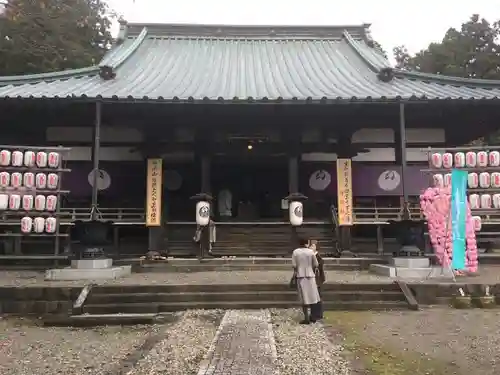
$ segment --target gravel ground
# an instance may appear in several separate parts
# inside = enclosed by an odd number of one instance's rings
[[[82,375],[86,374],[99,375],[109,374],[125,357],[138,349],[144,342],[149,335],[164,328],[160,326],[105,327],[83,329],[69,328],[50,328],[37,326],[35,322],[29,320],[11,319],[0,320],[0,375],[34,375],[47,374]]]
[[[213,339],[221,319],[223,312],[218,310],[193,310],[185,312],[181,319],[168,328],[165,332],[165,338],[156,344],[150,352],[141,360],[137,364],[135,368],[127,373],[127,375],[196,375],[201,361],[202,361]]]
[[[493,375],[500,373],[500,322],[497,310],[458,310],[438,307],[415,312],[402,311],[386,312],[373,312],[351,313],[348,318],[356,321],[356,330],[361,337],[373,345],[391,349],[395,353],[417,353],[426,358],[431,358],[443,363],[448,369],[447,373],[465,375],[470,374]]]
[[[126,285],[183,284],[245,284],[258,283],[262,284],[273,283],[288,283],[291,275],[291,271],[230,271],[179,273],[136,273],[126,278],[113,280],[79,281],[66,281],[54,282],[44,281],[44,273],[35,271],[0,271],[0,286],[82,286],[91,281],[101,285]],[[326,271],[327,282],[332,283],[336,282],[353,283],[393,283],[392,279],[371,274],[367,271]],[[469,277],[461,277],[456,280],[461,282],[493,284],[500,283],[500,266],[485,266],[480,269],[481,275]],[[430,279],[423,281],[417,280],[413,282],[434,283],[439,281]],[[442,282],[450,283],[449,279]]]
[[[300,311],[295,309],[290,309],[286,310],[272,310],[273,322],[273,326],[277,350],[280,375],[346,375],[350,374],[350,366],[342,357],[342,347],[334,344],[329,340],[322,324],[315,324],[303,326],[298,324],[302,317]]]

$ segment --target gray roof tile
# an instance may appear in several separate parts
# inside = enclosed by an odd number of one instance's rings
[[[368,25],[341,27],[250,27],[171,25],[130,25],[128,38],[111,50],[98,66],[83,69],[37,75],[10,77],[0,77],[0,97],[65,97],[159,99],[170,100],[174,99],[215,100],[222,98],[227,100],[252,98],[256,100],[299,99],[385,100],[418,98],[489,99],[500,97],[500,81],[471,80],[403,71],[390,68],[386,59],[375,49],[370,46],[370,39],[365,31]],[[115,79],[105,80],[98,74],[105,66],[113,69],[116,74]],[[385,83],[381,78],[380,72],[387,72],[392,78]]]

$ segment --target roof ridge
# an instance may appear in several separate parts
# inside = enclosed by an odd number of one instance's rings
[[[75,69],[71,69],[53,72],[41,73],[22,75],[4,76],[0,76],[0,86],[26,84],[37,83],[56,79],[60,80],[64,79],[77,78],[99,73],[99,67],[95,65],[83,68]]]
[[[138,35],[143,28],[148,28],[150,35],[157,36],[190,36],[206,36],[229,37],[238,36],[251,38],[260,37],[287,37],[296,38],[306,36],[311,37],[315,36],[323,38],[333,36],[340,37],[343,30],[347,30],[355,36],[365,37],[365,30],[370,26],[369,24],[353,25],[316,25],[312,26],[294,25],[250,25],[186,24],[139,23],[127,23],[128,31],[130,35]]]
[[[101,69],[105,67],[108,67],[112,69],[116,69],[122,65],[128,59],[133,55],[144,41],[148,34],[148,30],[145,26],[139,35],[135,38],[133,43],[126,47],[119,46],[115,52],[116,53],[106,57],[104,57],[101,61],[98,66]]]
[[[375,64],[369,56],[358,46],[356,41],[350,34],[347,30],[343,30],[343,36],[347,43],[361,59],[369,68],[373,72],[377,74],[386,69],[391,68],[388,64],[383,66]],[[372,48],[374,47],[369,47]]]
[[[457,84],[469,86],[471,85],[478,86],[486,88],[493,87],[500,87],[500,80],[484,79],[480,79],[460,77],[442,75],[430,73],[426,73],[415,71],[411,71],[400,69],[393,68],[392,70],[395,76],[398,77],[411,79],[432,80],[433,82],[447,84]]]

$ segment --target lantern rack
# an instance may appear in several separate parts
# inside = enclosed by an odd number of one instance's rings
[[[479,166],[472,167],[460,166],[453,168],[438,168],[433,166],[432,161],[432,153],[438,153],[442,155],[445,153],[452,153],[454,155],[459,152],[465,153],[470,152],[486,152],[489,158],[489,153],[495,151],[500,152],[500,146],[466,146],[462,147],[447,147],[439,148],[429,147],[420,150],[427,153],[429,168],[422,169],[422,172],[433,173],[438,173],[442,174],[447,173],[451,173],[452,169],[456,169],[474,173],[491,172],[500,172],[500,166],[493,166],[489,165],[490,161],[488,160],[488,165],[483,167]],[[470,194],[479,193],[491,194],[494,193],[500,193],[500,187],[493,187],[490,180],[490,187],[483,188],[479,187],[475,188],[467,188],[468,201],[470,202]],[[483,219],[482,215],[488,215],[493,212],[498,213],[499,209],[494,207],[488,208],[478,208],[471,208],[472,216],[479,216]],[[454,159],[452,164],[455,164]],[[432,174],[430,178],[432,181]]]
[[[1,209],[0,212],[4,221],[19,221],[18,229],[14,232],[8,232],[0,233],[0,237],[14,237],[20,239],[26,237],[45,237],[54,239],[54,254],[45,256],[39,255],[33,256],[38,259],[49,258],[56,258],[60,257],[60,239],[63,237],[68,237],[68,233],[61,233],[61,214],[62,196],[70,193],[70,191],[61,189],[62,183],[62,177],[64,173],[71,172],[71,169],[65,168],[66,162],[65,155],[72,149],[60,146],[54,147],[24,146],[13,145],[0,145],[0,150],[10,152],[12,164],[12,152],[19,151],[23,153],[23,166],[17,166],[10,165],[6,166],[0,166],[0,172],[16,172],[21,173],[24,178],[24,173],[45,173],[48,179],[48,173],[53,173],[57,175],[57,186],[53,189],[37,189],[35,180],[34,187],[28,187],[24,186],[22,181],[18,187],[12,186],[12,173],[10,176],[10,186],[6,187],[0,187],[0,194],[4,194],[9,196],[16,194],[20,196],[21,200],[19,209],[11,209],[8,205],[7,209]],[[55,219],[55,229],[53,233],[35,233],[32,231],[28,233],[21,232],[21,218],[25,216],[32,217],[51,217]],[[35,153],[40,152],[45,152],[47,156],[51,152],[56,152],[59,156],[59,164],[58,168],[31,166],[24,165],[24,159],[25,153],[30,151]],[[36,210],[34,206],[29,210],[25,210],[22,205],[22,197],[26,195],[32,195],[34,200],[37,195],[42,195],[46,197],[51,194],[57,197],[55,211]],[[9,258],[27,258],[24,254],[16,254]],[[7,255],[0,258],[7,258]],[[11,230],[14,227],[9,226]]]

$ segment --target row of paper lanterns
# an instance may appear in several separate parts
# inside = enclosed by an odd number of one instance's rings
[[[57,207],[58,201],[57,196],[53,195],[48,195],[47,197],[44,195],[23,195],[22,197],[18,194],[0,194],[0,210],[5,210],[18,211],[16,210],[30,211],[34,209],[37,211],[55,211]]]
[[[472,152],[473,151],[465,153],[463,152],[458,152],[454,154],[450,153],[433,153],[431,156],[431,165],[435,168],[444,168],[448,169],[453,167],[460,168],[466,167],[470,168],[481,167],[500,167],[500,152],[496,151],[486,152],[488,151]]]
[[[57,221],[56,218],[52,217],[45,218],[41,217],[37,217],[33,218],[28,216],[26,216],[21,219],[21,232],[27,234],[34,232],[39,234],[45,232],[51,234],[55,233],[57,225]]]
[[[498,172],[491,173],[486,172],[478,173],[473,172],[468,174],[468,187],[472,189],[480,187],[484,189],[491,188],[500,188],[500,173]],[[446,187],[451,186],[451,173],[445,174],[433,174],[433,183],[435,187]]]
[[[23,153],[22,151],[18,151],[0,150],[0,166],[26,167],[51,168],[58,168],[60,165],[60,154],[56,152],[49,152],[49,153],[42,151],[38,152],[30,151],[26,151]]]
[[[0,173],[0,187],[5,188],[9,187],[18,188],[22,187],[31,188],[46,189],[44,188],[53,189],[57,189],[59,180],[58,174],[54,173],[44,174],[46,173],[39,173],[35,174],[31,172],[23,173],[15,172],[11,174],[5,171]]]
[[[500,194],[492,194],[494,195],[486,194],[470,194],[469,199],[470,209],[489,209],[491,208],[500,209]]]

